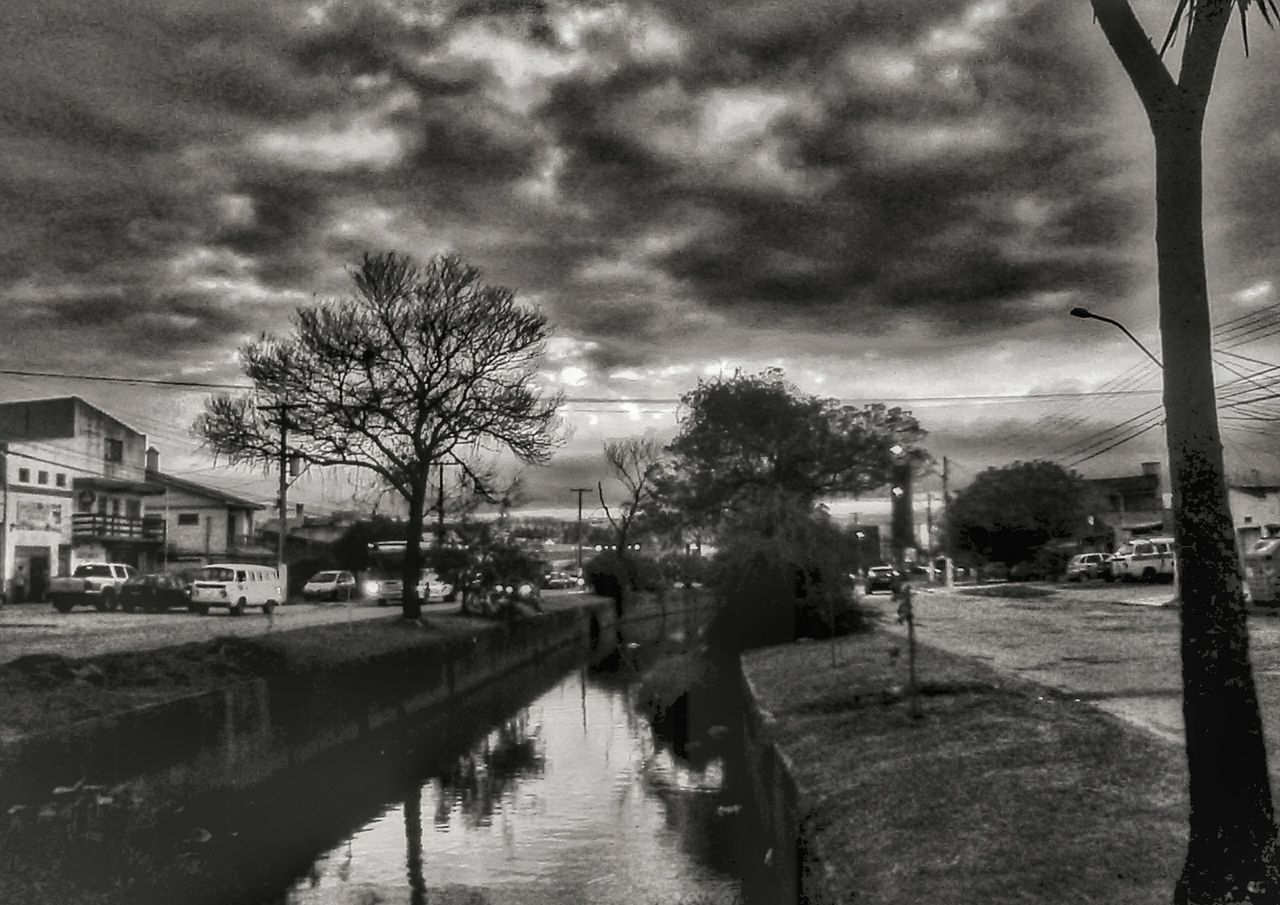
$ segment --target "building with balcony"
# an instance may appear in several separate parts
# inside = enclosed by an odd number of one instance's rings
[[[125,562],[145,571],[154,568],[163,556],[165,531],[163,519],[149,506],[165,489],[148,481],[145,466],[146,436],[75,395],[45,399],[0,403],[0,490],[4,512],[0,524],[0,567],[6,593],[40,599],[49,576],[67,574],[81,561]]]
[[[165,555],[168,562],[208,563],[216,560],[249,562],[274,563],[277,555],[274,548],[257,540],[256,515],[263,507],[252,500],[215,488],[161,472],[159,451],[151,447],[147,452],[147,481],[164,489],[161,514],[156,516],[162,523],[166,540]]]

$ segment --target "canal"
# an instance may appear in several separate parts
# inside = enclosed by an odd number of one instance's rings
[[[69,849],[46,837],[35,855],[61,870],[59,884],[78,901],[208,903],[212,905],[349,905],[353,903],[627,903],[631,905],[702,905],[782,901],[770,885],[769,854],[754,826],[736,741],[740,716],[730,694],[711,722],[724,722],[715,739],[666,739],[633,703],[638,666],[599,672],[560,657],[497,681],[416,731],[334,752],[248,794],[206,796],[130,817],[130,826],[104,826]],[[6,861],[22,875],[21,851],[9,850]],[[635,652],[650,663],[657,654]]]

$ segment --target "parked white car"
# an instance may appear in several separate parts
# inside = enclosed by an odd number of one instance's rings
[[[1170,537],[1154,537],[1134,540],[1124,544],[1117,550],[1110,564],[1112,573],[1117,579],[1129,581],[1139,580],[1152,581],[1160,579],[1173,580],[1176,574],[1177,562],[1174,539]]]
[[[348,571],[322,571],[312,576],[304,585],[302,589],[303,597],[307,599],[349,600],[356,594],[356,581],[354,575]]]
[[[453,587],[450,583],[443,581],[436,572],[428,570],[423,572],[417,587],[418,597],[422,602],[442,602],[452,595]]]

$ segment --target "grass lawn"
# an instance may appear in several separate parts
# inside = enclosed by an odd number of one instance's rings
[[[440,613],[422,623],[406,621],[396,616],[347,624],[331,624],[251,637],[230,636],[167,648],[105,655],[81,660],[52,655],[32,655],[0,666],[0,740],[51,729],[95,716],[226,685],[235,681],[282,672],[305,673],[336,669],[377,655],[415,648],[438,638],[467,635],[494,623],[490,620]]]
[[[906,651],[895,638],[874,632],[839,640],[834,668],[829,643],[802,643],[755,651],[745,657],[747,672],[764,706],[776,716],[776,739],[794,764],[812,832],[843,901],[894,903],[1168,903],[1181,865],[1187,834],[1186,774],[1182,751],[1071,698],[1005,677],[973,661],[921,647],[917,660],[923,718],[911,719],[905,697]]]

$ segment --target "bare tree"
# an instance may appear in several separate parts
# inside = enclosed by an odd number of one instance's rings
[[[1179,0],[1164,45],[1157,51],[1127,0],[1090,0],[1097,22],[1145,107],[1156,150],[1156,245],[1168,447],[1181,575],[1181,649],[1187,760],[1190,779],[1190,835],[1185,862],[1173,897],[1176,903],[1280,902],[1280,875],[1276,861],[1276,831],[1266,752],[1250,660],[1246,607],[1227,494],[1212,372],[1210,319],[1203,230],[1203,122],[1222,42],[1234,8],[1246,30],[1249,7],[1254,5],[1269,25],[1278,13],[1272,0]],[[1176,80],[1162,58],[1181,28],[1184,32],[1181,62]]]
[[[421,548],[432,466],[448,462],[475,479],[477,461],[504,448],[524,463],[544,463],[559,442],[558,395],[543,399],[534,382],[550,329],[544,314],[518,305],[513,291],[483,283],[480,272],[453,256],[437,256],[421,269],[406,257],[391,253],[368,256],[352,274],[356,291],[351,299],[325,302],[296,310],[291,337],[263,336],[241,348],[242,366],[255,387],[248,394],[211,396],[194,427],[213,451],[234,461],[269,464],[278,460],[282,431],[287,435],[290,454],[317,466],[353,466],[369,470],[404,497],[408,506],[403,582],[404,618],[420,619],[421,607],[416,590],[422,563]]]
[[[626,496],[615,512],[606,502],[602,482],[598,482],[599,499],[615,535],[619,561],[630,577],[628,541],[636,521],[655,498],[655,482],[664,453],[664,446],[650,433],[644,436],[605,442],[603,450],[607,465],[614,478],[625,488]]]

